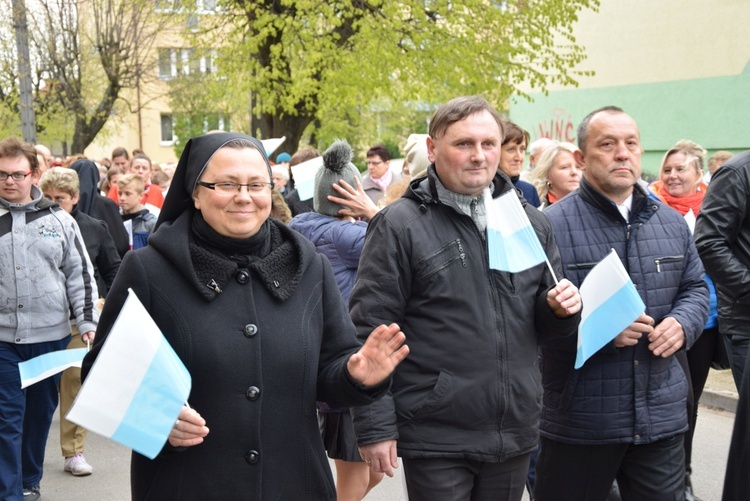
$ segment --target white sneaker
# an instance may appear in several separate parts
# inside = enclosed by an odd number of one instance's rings
[[[80,452],[73,456],[65,458],[64,465],[64,471],[72,473],[75,476],[84,476],[92,474],[93,470],[92,466],[88,464],[82,452]]]

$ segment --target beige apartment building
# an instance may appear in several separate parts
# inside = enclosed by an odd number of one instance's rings
[[[174,149],[174,120],[168,96],[168,82],[179,75],[193,72],[212,73],[216,72],[215,54],[201,54],[187,45],[184,35],[187,31],[198,26],[202,16],[216,15],[216,0],[196,0],[196,14],[187,16],[174,13],[170,0],[158,0],[156,4],[158,14],[175,17],[175,24],[159,34],[151,52],[155,63],[152,77],[135,90],[127,90],[125,98],[137,112],[131,113],[126,106],[119,106],[117,111],[94,141],[85,150],[85,156],[96,160],[109,158],[113,149],[120,146],[124,147],[130,152],[139,147],[157,164],[176,163],[177,159]],[[229,124],[219,117],[215,123],[205,124],[206,129],[229,129]]]

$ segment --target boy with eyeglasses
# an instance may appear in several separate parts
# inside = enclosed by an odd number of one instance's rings
[[[153,231],[157,220],[157,216],[150,212],[149,208],[141,204],[141,199],[145,189],[145,182],[136,174],[127,174],[118,179],[117,183],[119,203],[124,225],[129,235],[130,243],[130,249],[137,249],[146,246],[148,237]]]
[[[37,153],[33,146],[13,137],[0,141],[0,277],[0,411],[0,500],[39,500],[46,441],[58,399],[57,387],[59,375],[47,378],[22,390],[18,364],[43,354],[65,349],[71,339],[70,318],[71,311],[84,341],[93,342],[98,319],[95,305],[98,295],[93,269],[85,248],[78,225],[72,217],[55,203],[44,198],[40,189],[34,185],[40,176]]]

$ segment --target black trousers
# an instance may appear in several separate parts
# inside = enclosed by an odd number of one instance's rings
[[[724,342],[722,335],[718,331],[717,327],[704,330],[701,335],[687,352],[688,372],[688,378],[692,391],[692,402],[688,397],[688,417],[690,429],[685,435],[686,469],[688,474],[692,473],[691,463],[692,455],[692,445],[696,428],[699,405],[699,401],[702,395],[709,372],[717,342]]]
[[[750,336],[728,335],[731,345],[731,369],[735,384],[738,392],[740,392],[741,385],[748,355],[750,351]]]
[[[750,441],[750,351],[747,351],[746,364],[740,386],[739,396],[726,470],[722,501],[747,501],[750,490]],[[736,356],[733,351],[732,356]]]
[[[402,458],[409,501],[520,501],[523,495],[529,463],[530,452],[503,462],[487,462],[465,459],[437,458],[424,459]]]
[[[615,478],[617,480],[623,501],[684,501],[685,479],[683,434],[678,435],[649,444],[574,445],[556,441],[543,437],[536,467],[535,501],[605,501]]]

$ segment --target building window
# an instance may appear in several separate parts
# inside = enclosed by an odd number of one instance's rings
[[[174,134],[174,129],[173,116],[170,114],[161,114],[161,143],[173,143],[175,139]]]
[[[193,31],[197,31],[199,28],[200,23],[199,18],[197,14],[192,13],[187,15],[186,22],[186,26],[189,30]]]
[[[162,80],[168,80],[177,77],[178,75],[205,74],[209,74],[216,73],[217,69],[216,63],[217,53],[214,51],[208,51],[199,56],[198,52],[194,49],[158,48],[158,64],[159,78]]]
[[[158,48],[158,63],[159,79],[169,79],[174,76],[173,71],[173,67],[172,56],[173,50],[168,48]]]
[[[186,10],[193,10],[193,7],[186,5],[183,1],[171,0],[155,0],[156,12],[166,13],[183,12]],[[195,0],[194,10],[201,13],[212,13],[217,11],[217,0]]]

